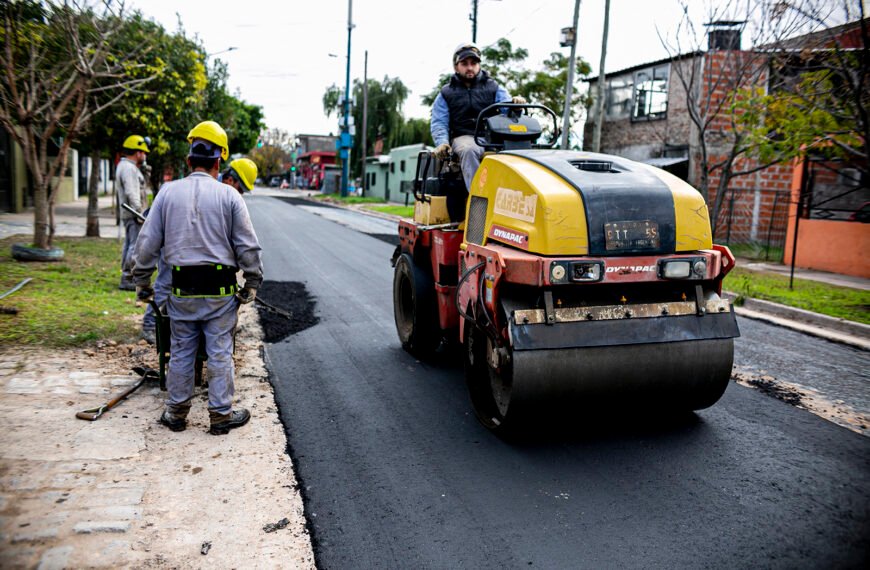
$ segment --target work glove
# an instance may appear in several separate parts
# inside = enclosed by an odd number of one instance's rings
[[[144,286],[137,286],[136,291],[137,300],[138,300],[144,303],[148,303],[152,301],[154,297],[154,289],[149,285]]]
[[[527,100],[523,97],[518,95],[513,97],[511,102],[515,104],[527,104]]]
[[[445,160],[449,158],[451,151],[451,147],[448,143],[444,143],[435,148],[434,155],[440,160]]]
[[[248,304],[254,301],[256,297],[256,289],[247,287],[243,287],[236,293],[236,297],[240,302],[242,304]]]

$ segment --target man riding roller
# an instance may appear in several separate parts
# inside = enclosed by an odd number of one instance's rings
[[[126,205],[141,214],[147,207],[147,200],[145,188],[145,177],[139,169],[144,163],[149,152],[148,143],[142,135],[130,135],[124,141],[121,152],[123,156],[116,167],[115,178],[120,205]],[[124,290],[136,290],[131,277],[132,266],[132,256],[138,235],[143,222],[139,217],[124,208],[120,208],[120,218],[125,228],[125,237],[122,250],[121,277],[119,289]]]
[[[506,102],[523,104],[527,101],[521,96],[511,97],[509,93],[492,79],[480,68],[481,52],[475,44],[462,44],[454,50],[453,61],[455,73],[448,84],[444,85],[434,102],[431,114],[430,129],[436,147],[435,154],[440,160],[447,160],[451,151],[458,156],[466,187],[470,189],[471,182],[479,166],[483,153],[483,148],[477,145],[474,140],[475,123],[480,112],[486,107],[495,103]]]
[[[232,398],[234,393],[233,338],[239,304],[252,302],[262,281],[261,250],[244,201],[238,192],[216,180],[221,160],[229,155],[226,132],[214,121],[206,121],[193,128],[188,135],[190,146],[187,162],[193,172],[184,179],[165,184],[156,197],[136,244],[134,277],[140,301],[149,301],[154,295],[150,280],[162,250],[166,263],[171,271],[171,294],[166,302],[171,329],[171,356],[167,378],[168,399],[159,421],[173,431],[184,431],[194,391],[194,367],[200,336],[204,337],[208,363],[210,434],[219,435],[245,424],[251,417],[247,409],[232,410]],[[245,283],[241,291],[236,281],[236,272],[242,270]]]

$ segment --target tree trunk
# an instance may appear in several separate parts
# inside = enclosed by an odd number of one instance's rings
[[[44,177],[35,185],[34,192],[34,227],[33,246],[42,249],[48,249],[50,245],[49,235],[48,210],[49,210],[47,197],[48,195],[47,182]]]
[[[88,183],[88,200],[86,230],[86,237],[100,237],[99,213],[98,202],[98,191],[100,156],[99,150],[92,150],[90,157],[91,170]]]

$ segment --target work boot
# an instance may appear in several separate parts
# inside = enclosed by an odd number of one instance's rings
[[[174,432],[180,432],[185,430],[187,425],[186,418],[181,417],[171,414],[169,410],[164,410],[158,422],[167,427]]]
[[[185,431],[187,425],[186,418],[190,409],[189,401],[181,405],[166,405],[163,413],[158,422],[175,432]]]
[[[140,338],[144,340],[149,344],[152,345],[156,344],[156,330],[153,328],[143,328],[140,334]]]
[[[228,433],[232,429],[245,425],[251,417],[250,412],[246,409],[242,408],[237,410],[234,410],[227,414],[221,414],[216,412],[210,411],[210,421],[211,421],[209,433],[213,435],[223,435]]]

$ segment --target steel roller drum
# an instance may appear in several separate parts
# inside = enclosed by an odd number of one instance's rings
[[[632,405],[655,406],[670,410],[690,411],[709,407],[719,399],[728,385],[733,363],[733,340],[729,338],[633,345],[513,351],[510,365],[501,368],[501,375],[490,370],[490,382],[495,403],[504,422],[520,421],[524,415],[567,407],[578,411],[610,406]]]

